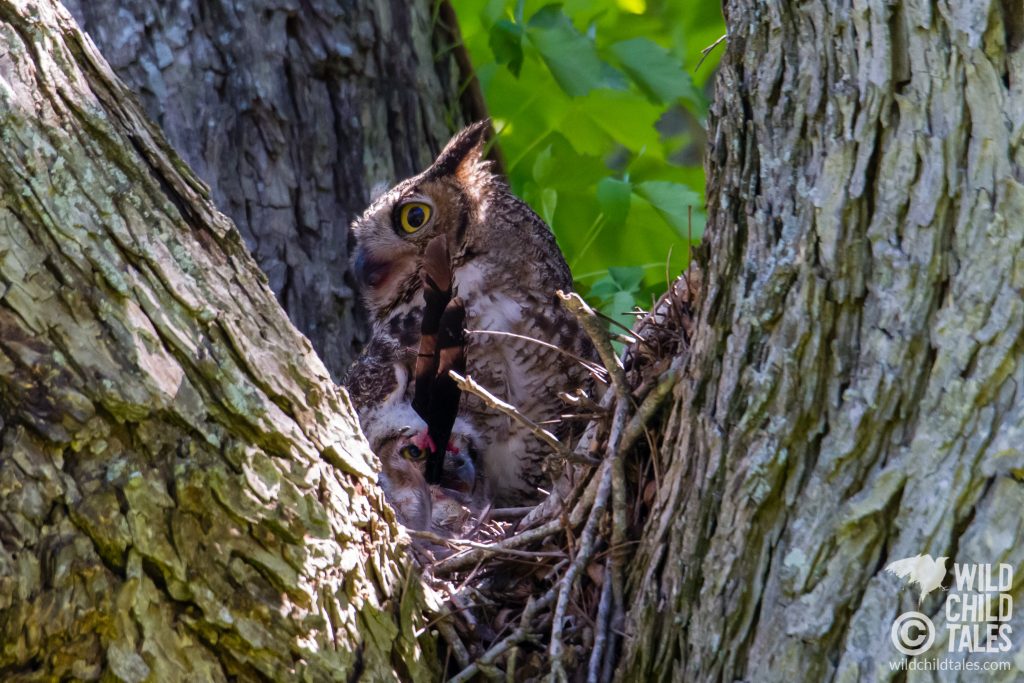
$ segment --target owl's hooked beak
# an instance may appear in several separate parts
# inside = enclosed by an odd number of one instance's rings
[[[374,289],[380,286],[387,279],[391,269],[391,262],[384,260],[374,260],[365,247],[359,247],[356,252],[353,264],[353,272],[360,287]]]

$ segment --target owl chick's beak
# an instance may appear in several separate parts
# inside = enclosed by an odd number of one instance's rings
[[[461,451],[450,443],[445,456],[444,474],[442,474],[441,485],[446,488],[465,494],[473,493],[476,483],[476,467],[468,453]]]

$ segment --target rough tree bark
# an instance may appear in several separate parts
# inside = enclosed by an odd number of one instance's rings
[[[1024,441],[1024,336],[1024,12],[1019,1],[820,0],[798,3],[727,0],[729,46],[721,67],[709,129],[707,262],[703,302],[687,380],[679,389],[662,450],[662,486],[631,571],[632,614],[620,680],[887,680],[905,677],[887,666],[901,657],[890,644],[889,629],[898,613],[915,608],[917,595],[881,569],[887,561],[926,552],[960,562],[1007,562],[1015,568],[1014,650],[1008,655],[944,655],[952,659],[1011,660],[1012,669],[985,680],[1019,680],[1024,670]],[[945,651],[941,594],[923,604],[941,632],[931,653]],[[946,672],[942,678],[976,680],[979,674]]]
[[[229,220],[213,208],[208,190],[175,154],[62,6],[47,0],[4,0],[0,7],[0,680],[306,680],[434,678],[436,663],[429,637],[417,638],[423,596],[397,543],[395,522],[372,486],[371,459],[352,412],[307,341],[291,325]]]
[[[1024,402],[1017,396],[1024,377],[1024,259],[1024,16],[1017,1],[911,2],[811,0],[798,4],[727,0],[730,40],[711,117],[706,291],[689,367],[663,435],[660,491],[631,566],[629,631],[619,675],[622,680],[873,680],[897,678],[887,632],[896,614],[915,605],[917,596],[880,569],[888,560],[925,552],[963,562],[1006,562],[1015,568],[1014,601],[1024,603]],[[368,457],[348,408],[310,348],[289,324],[232,228],[64,13],[47,2],[0,0],[0,676],[8,680],[60,677],[125,679],[342,678],[361,670],[382,677],[430,677],[431,642],[414,640],[421,597],[393,540],[394,522],[367,484]],[[1014,618],[1013,680],[1024,670],[1022,610]],[[923,605],[942,628],[941,594]]]
[[[456,126],[483,115],[483,106],[461,82],[445,14],[433,2],[392,0],[252,0],[242,3],[225,0],[64,0],[120,77],[139,94],[144,107],[185,161],[211,186],[213,202],[235,222],[293,322],[306,334],[335,378],[341,377],[362,337],[365,322],[357,309],[348,268],[348,224],[368,203],[371,187],[382,182],[389,184],[425,168]]]

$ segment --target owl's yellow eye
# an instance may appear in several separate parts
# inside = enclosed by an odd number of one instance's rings
[[[419,202],[411,202],[401,207],[400,216],[400,223],[403,230],[409,234],[414,233],[421,228],[429,221],[431,213],[431,207],[427,204]]]
[[[400,454],[404,459],[416,462],[423,460],[427,454],[424,451],[414,444],[410,444],[400,448]]]

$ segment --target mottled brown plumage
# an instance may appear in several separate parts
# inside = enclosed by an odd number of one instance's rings
[[[472,125],[456,136],[428,169],[380,196],[352,226],[358,246],[352,264],[373,323],[373,339],[347,381],[367,434],[374,431],[373,416],[401,384],[410,399],[408,376],[412,371],[423,307],[421,268],[426,247],[436,235],[446,234],[455,287],[465,302],[468,329],[507,332],[539,339],[581,357],[593,358],[593,350],[577,322],[561,308],[555,292],[572,290],[572,277],[549,227],[496,176],[482,156],[486,122]],[[483,385],[536,421],[556,420],[562,406],[557,394],[588,383],[588,372],[570,357],[520,338],[471,333],[468,344],[468,372]],[[484,474],[497,504],[517,504],[539,500],[538,487],[548,484],[542,461],[549,454],[545,446],[509,419],[490,411],[476,397],[466,396],[461,417],[481,436]],[[375,376],[386,365],[399,380]],[[562,425],[553,431],[565,436],[568,428]]]

